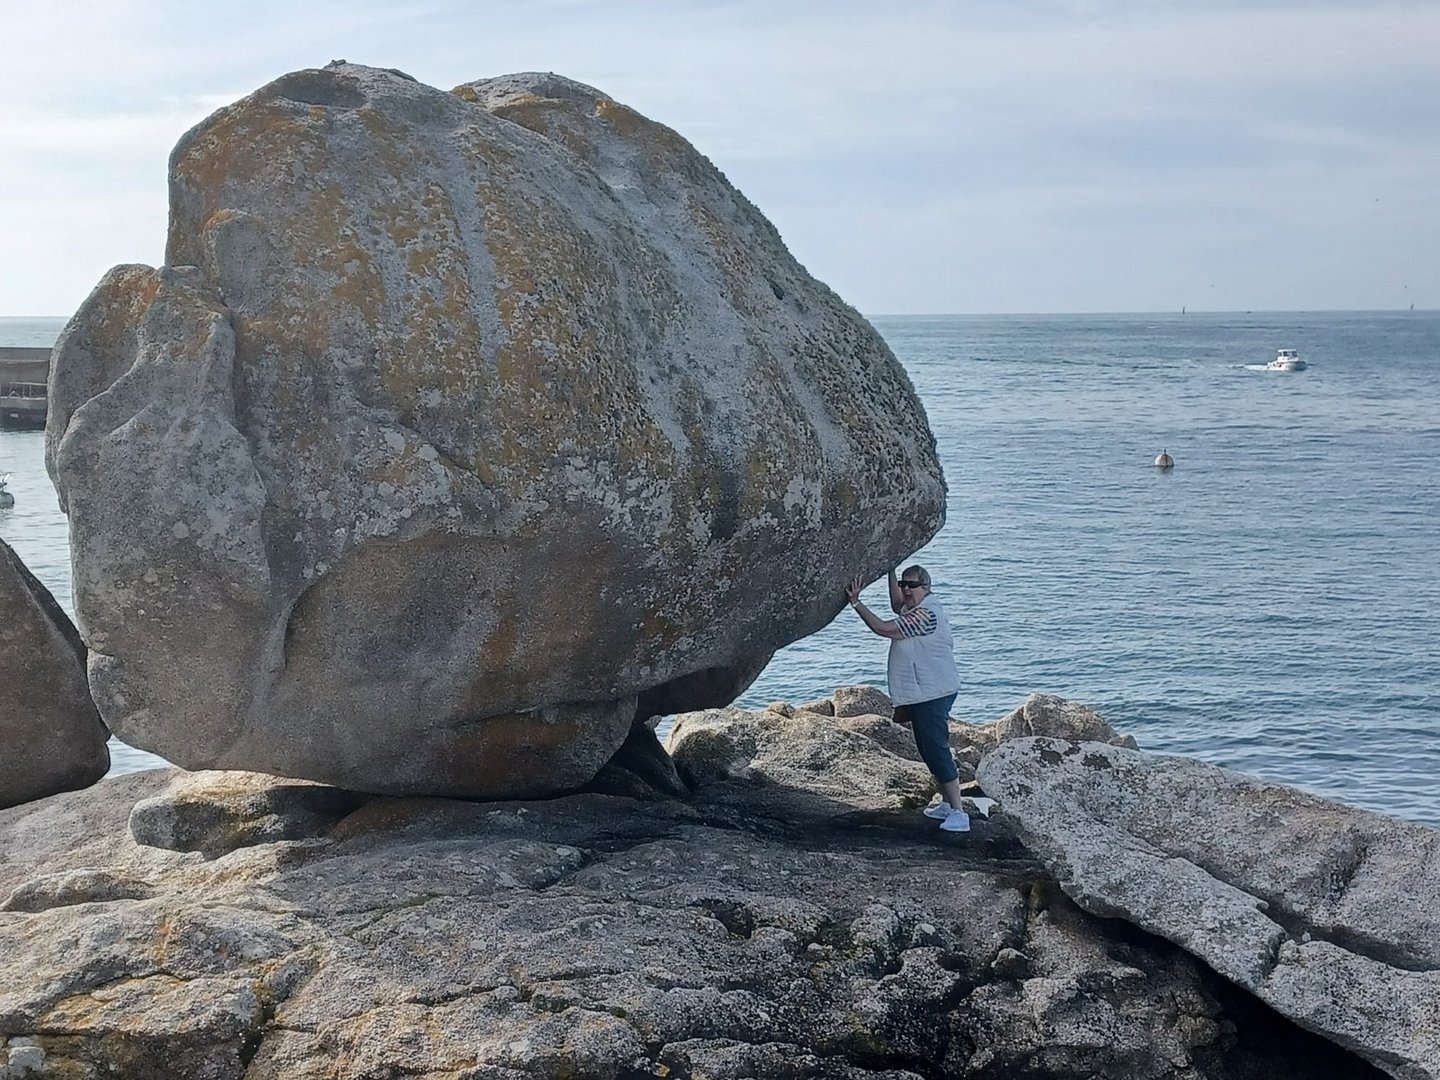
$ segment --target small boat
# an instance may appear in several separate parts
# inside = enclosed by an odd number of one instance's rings
[[[1300,358],[1297,349],[1280,348],[1275,359],[1270,361],[1266,366],[1266,370],[1290,372],[1305,370],[1307,366],[1305,361]]]
[[[14,497],[8,490],[8,483],[9,475],[0,475],[0,509],[5,509],[13,507],[15,502]]]

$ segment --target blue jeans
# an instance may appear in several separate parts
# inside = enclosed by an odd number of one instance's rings
[[[944,697],[896,708],[896,713],[909,720],[918,751],[937,782],[942,784],[958,779],[958,771],[949,744],[948,717],[957,694],[951,694]]]

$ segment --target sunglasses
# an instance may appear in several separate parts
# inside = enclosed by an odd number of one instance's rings
[[[903,590],[911,590],[919,588],[926,587],[923,582],[913,581],[905,581],[903,580],[898,583],[900,588]]]

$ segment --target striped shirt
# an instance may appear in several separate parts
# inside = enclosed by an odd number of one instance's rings
[[[894,620],[903,636],[907,638],[918,637],[934,633],[938,625],[938,621],[934,612],[926,607],[917,607],[901,613]]]

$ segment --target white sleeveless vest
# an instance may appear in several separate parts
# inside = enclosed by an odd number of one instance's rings
[[[887,676],[890,697],[895,705],[910,705],[946,696],[958,691],[960,682],[953,654],[952,632],[946,614],[933,596],[929,595],[917,606],[931,611],[936,616],[936,629],[931,634],[892,640],[890,646]]]

